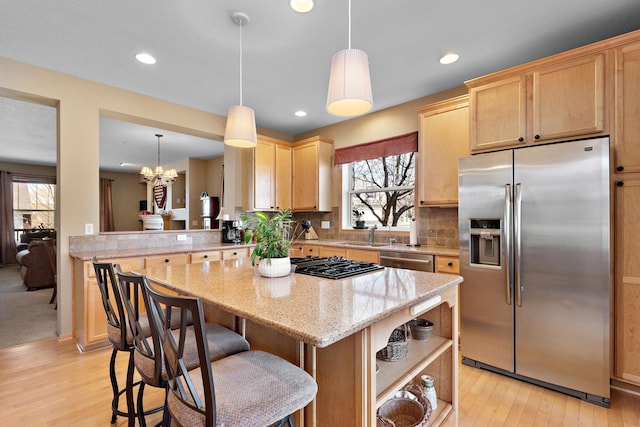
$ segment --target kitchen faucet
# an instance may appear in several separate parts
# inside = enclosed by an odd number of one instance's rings
[[[374,242],[374,235],[376,228],[377,230],[377,225],[375,224],[370,228],[369,233],[369,244],[373,244]]]

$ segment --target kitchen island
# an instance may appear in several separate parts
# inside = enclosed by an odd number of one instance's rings
[[[257,274],[247,258],[146,268],[138,272],[146,275],[152,283],[182,294],[196,296],[203,300],[206,319],[234,328],[245,335],[253,348],[272,352],[302,367],[316,379],[319,388],[316,399],[298,414],[299,426],[375,426],[378,407],[406,384],[426,373],[435,378],[440,403],[431,418],[430,425],[457,425],[457,307],[459,276],[429,273],[390,268],[341,280],[333,280],[293,274],[280,278],[263,278]],[[409,354],[399,361],[387,362],[376,359],[376,352],[385,347],[392,331],[415,317],[425,318],[435,323],[432,337],[425,341],[409,340]]]

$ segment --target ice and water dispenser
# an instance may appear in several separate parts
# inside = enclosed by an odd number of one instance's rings
[[[470,219],[470,263],[478,265],[500,266],[501,242],[501,221],[498,219]]]

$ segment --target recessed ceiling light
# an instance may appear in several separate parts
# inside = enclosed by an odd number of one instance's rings
[[[314,6],[314,0],[290,0],[290,7],[295,11],[299,13],[306,13],[312,10]]]
[[[135,55],[135,58],[140,62],[146,64],[151,65],[156,63],[156,59],[151,55],[147,53],[139,53]]]
[[[448,53],[444,55],[439,59],[439,63],[446,65],[456,62],[459,58],[459,55],[458,55],[454,53]]]
[[[297,111],[293,114],[298,117],[304,117],[308,114],[304,111],[300,110]]]

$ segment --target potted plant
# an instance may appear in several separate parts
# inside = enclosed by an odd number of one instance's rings
[[[249,214],[241,215],[241,219],[245,228],[244,243],[250,243],[253,239],[256,245],[252,251],[251,256],[252,265],[256,265],[257,260],[259,274],[268,277],[278,277],[288,275],[291,270],[289,251],[291,244],[289,237],[292,221],[293,223],[291,210],[282,210],[270,217],[264,213],[259,211]]]
[[[365,227],[365,220],[361,219],[364,215],[364,211],[360,211],[354,208],[352,211],[355,218],[355,228],[362,229],[366,228]]]

